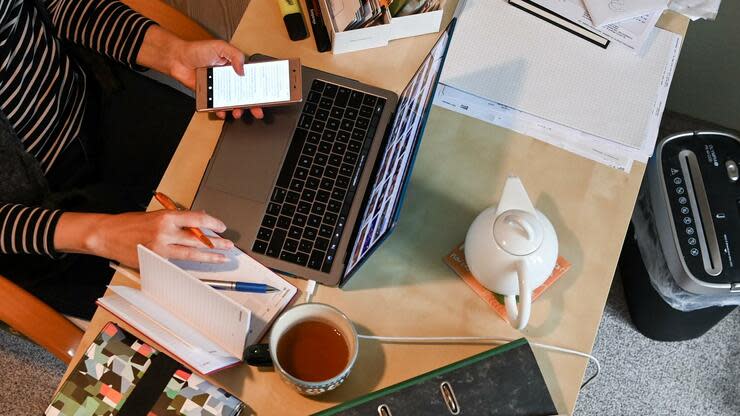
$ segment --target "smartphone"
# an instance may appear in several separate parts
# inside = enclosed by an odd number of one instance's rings
[[[244,64],[244,76],[239,76],[232,66],[225,66],[201,68],[196,69],[196,111],[208,111],[229,110],[248,107],[262,107],[275,106],[302,101],[301,65],[299,59],[290,59]]]

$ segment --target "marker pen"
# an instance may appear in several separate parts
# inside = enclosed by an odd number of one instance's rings
[[[291,40],[295,41],[307,38],[308,34],[303,17],[299,0],[277,0],[288,33]]]

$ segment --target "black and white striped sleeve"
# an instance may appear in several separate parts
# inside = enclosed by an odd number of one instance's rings
[[[147,28],[155,23],[130,8],[122,2],[115,0],[48,0],[48,7],[58,36],[77,44],[91,49],[133,68],[142,68],[136,64],[136,58],[144,38]]]
[[[30,207],[18,204],[6,203],[0,203],[0,254],[31,254],[44,255],[55,258],[60,255],[55,251],[53,240],[55,229],[62,212],[58,210],[51,210],[38,207]]]

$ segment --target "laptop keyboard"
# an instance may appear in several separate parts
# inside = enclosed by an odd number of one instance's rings
[[[357,186],[358,169],[362,167],[367,156],[385,104],[386,99],[319,80],[314,80],[304,105],[259,230],[252,251],[328,273],[331,269]]]

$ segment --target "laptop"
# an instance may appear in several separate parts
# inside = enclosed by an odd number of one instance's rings
[[[194,202],[193,209],[204,210],[222,220],[230,227],[223,235],[235,242],[238,247],[268,267],[286,274],[314,280],[326,285],[343,285],[391,233],[397,224],[403,200],[455,24],[452,20],[399,97],[392,92],[311,68],[303,67],[303,103],[266,110],[264,120],[239,120],[225,123],[216,149],[210,161]]]

